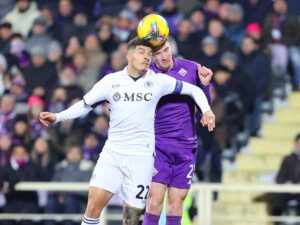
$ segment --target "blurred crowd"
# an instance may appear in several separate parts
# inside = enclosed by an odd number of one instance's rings
[[[0,112],[0,187],[6,198],[1,199],[4,212],[36,212],[40,210],[47,212],[64,212],[75,213],[75,204],[81,204],[85,198],[82,193],[76,193],[70,196],[64,193],[51,194],[46,202],[41,201],[43,193],[15,193],[14,184],[20,181],[88,181],[95,163],[107,137],[107,131],[109,124],[109,110],[106,102],[97,105],[94,111],[86,117],[68,121],[49,127],[42,127],[37,120],[40,111],[60,112],[81,99],[94,83],[109,73],[123,69],[126,64],[126,42],[136,35],[136,28],[139,20],[149,13],[158,13],[167,19],[170,29],[170,39],[174,55],[195,61],[213,70],[214,75],[210,90],[213,97],[212,108],[216,115],[216,130],[211,134],[200,126],[196,126],[199,136],[199,158],[196,173],[199,180],[221,182],[221,157],[228,157],[233,160],[239,149],[245,145],[250,136],[260,136],[261,116],[263,111],[272,114],[274,109],[272,100],[274,96],[285,99],[287,85],[291,86],[295,92],[300,90],[300,5],[297,0],[190,0],[189,5],[183,0],[41,0],[0,0],[0,95],[1,99]],[[65,224],[73,224],[70,220]]]

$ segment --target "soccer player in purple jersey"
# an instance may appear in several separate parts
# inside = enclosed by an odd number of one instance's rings
[[[147,202],[146,212],[144,218],[143,225],[157,225],[163,208],[163,202],[166,191],[168,188],[167,205],[167,225],[180,225],[184,199],[186,198],[189,189],[191,185],[193,173],[195,168],[197,142],[194,122],[195,104],[189,96],[169,95],[164,97],[158,102],[155,121],[155,134],[156,146],[155,166],[153,174],[151,186]],[[211,100],[209,90],[209,83],[213,74],[211,70],[194,62],[173,57],[170,44],[168,40],[163,46],[154,51],[154,62],[150,68],[156,72],[164,73],[175,78],[189,83],[201,87],[210,103]],[[212,123],[215,121],[208,121]]]

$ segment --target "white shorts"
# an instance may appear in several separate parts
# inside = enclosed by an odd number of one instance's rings
[[[137,208],[144,209],[151,182],[154,164],[154,156],[145,156],[127,155],[121,154],[104,149],[101,153],[97,163],[90,181],[90,186],[101,188],[108,191],[119,195],[124,202],[129,205]]]

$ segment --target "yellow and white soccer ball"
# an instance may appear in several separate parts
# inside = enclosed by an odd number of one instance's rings
[[[152,46],[158,46],[164,43],[167,39],[169,35],[169,27],[167,21],[161,16],[157,14],[150,14],[146,16],[139,22],[137,30],[138,38],[142,39],[149,42]]]

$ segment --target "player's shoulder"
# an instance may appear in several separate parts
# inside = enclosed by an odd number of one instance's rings
[[[105,82],[110,82],[114,81],[122,76],[123,72],[122,74],[122,71],[118,71],[116,72],[110,73],[104,76],[100,81]]]
[[[161,72],[157,72],[153,70],[150,68],[148,71],[148,77],[151,77],[153,79],[160,79],[161,76],[167,76],[167,75]]]
[[[176,63],[180,64],[179,65],[179,66],[187,68],[194,69],[196,70],[197,68],[198,63],[197,63],[194,61],[181,58],[176,58]]]

